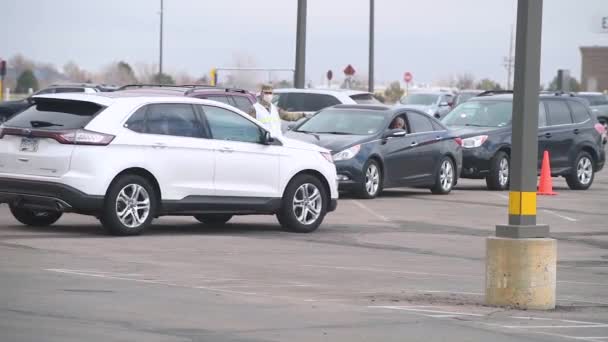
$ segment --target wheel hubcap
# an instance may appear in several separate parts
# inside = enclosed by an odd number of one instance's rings
[[[508,159],[504,158],[500,160],[499,166],[499,170],[498,175],[499,179],[499,183],[503,188],[508,183],[509,177],[509,164]]]
[[[116,214],[122,224],[130,228],[136,228],[143,224],[147,219],[150,213],[150,198],[148,193],[145,188],[137,184],[129,184],[120,191],[116,203]]]
[[[441,186],[444,191],[446,191],[450,190],[453,184],[454,175],[453,171],[453,167],[451,162],[447,160],[444,160],[440,169],[440,180]]]
[[[293,210],[296,217],[299,222],[306,225],[313,224],[320,217],[322,208],[322,198],[321,193],[315,185],[307,183],[300,186],[296,191],[293,200]]]
[[[593,172],[592,164],[590,159],[586,157],[582,157],[579,161],[577,167],[577,175],[578,179],[581,184],[586,185],[590,182],[592,178]]]
[[[367,193],[372,196],[376,194],[378,190],[380,181],[380,176],[378,168],[375,164],[370,164],[366,172],[366,176],[365,183]]]

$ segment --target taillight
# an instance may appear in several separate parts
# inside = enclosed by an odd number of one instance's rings
[[[462,138],[458,137],[457,137],[453,139],[455,140],[454,141],[460,146],[462,146]]]
[[[53,138],[59,142],[63,144],[86,145],[105,146],[111,143],[111,142],[116,136],[91,131],[81,129],[65,132],[59,132],[54,134]]]

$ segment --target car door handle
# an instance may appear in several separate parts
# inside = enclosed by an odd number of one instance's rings
[[[234,152],[234,149],[229,147],[221,147],[219,150],[220,152],[225,153],[230,153]]]
[[[574,135],[575,134],[579,134],[580,132],[581,131],[577,128],[573,130]]]
[[[414,147],[418,145],[418,143],[417,142],[413,142],[409,145],[412,147]]]
[[[156,142],[158,143],[154,143],[153,146],[155,148],[165,148],[168,146],[164,143]]]
[[[441,140],[443,138],[439,136],[438,136],[434,139],[437,141]]]
[[[543,135],[547,138],[551,138],[552,136],[552,134],[550,133],[546,133]]]

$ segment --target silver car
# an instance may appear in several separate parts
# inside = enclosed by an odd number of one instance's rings
[[[421,92],[412,92],[400,100],[400,102],[410,108],[417,109],[437,118],[441,119],[451,111],[454,99],[453,93],[437,91]]]

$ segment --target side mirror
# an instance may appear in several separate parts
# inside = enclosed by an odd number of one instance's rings
[[[263,144],[268,145],[269,145],[275,142],[275,139],[274,139],[269,131],[264,131],[263,142]]]
[[[295,128],[297,124],[296,123],[292,123],[287,126],[287,130],[290,131],[294,129],[292,128]]]
[[[408,133],[403,129],[393,129],[386,131],[383,135],[383,137],[384,139],[391,138],[403,137]]]

